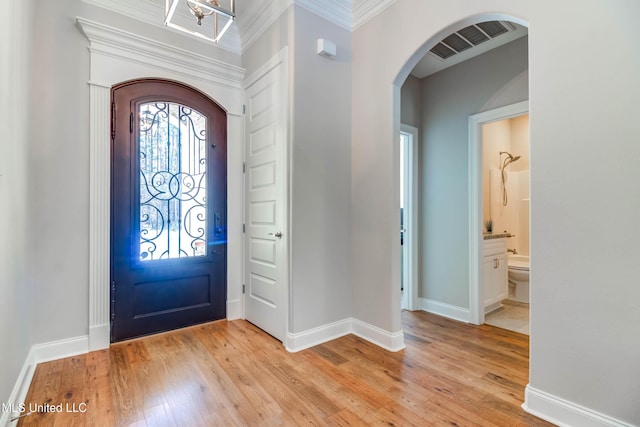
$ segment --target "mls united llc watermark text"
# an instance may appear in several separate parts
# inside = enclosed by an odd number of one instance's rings
[[[47,403],[28,403],[30,404],[22,403],[17,404],[11,403],[1,403],[2,413],[8,412],[15,414],[20,414],[24,415],[38,413],[85,413],[87,410],[87,403],[85,402],[77,403],[69,402],[55,404]]]

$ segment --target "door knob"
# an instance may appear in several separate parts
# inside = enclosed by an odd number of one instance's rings
[[[276,232],[275,234],[273,233],[268,233],[269,236],[273,236],[279,238],[283,237],[281,232]]]

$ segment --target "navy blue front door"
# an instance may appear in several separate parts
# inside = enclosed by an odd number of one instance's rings
[[[112,90],[112,134],[111,291],[111,341],[117,341],[226,317],[226,112],[201,92],[180,83],[153,79],[145,79],[118,84]]]

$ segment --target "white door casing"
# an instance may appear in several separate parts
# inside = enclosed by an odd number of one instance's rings
[[[287,332],[288,282],[288,272],[287,251],[289,239],[287,216],[287,137],[287,52],[285,48],[259,70],[246,80],[245,141],[245,291],[244,298],[246,319],[284,343]]]
[[[404,144],[404,160],[403,171],[405,208],[403,213],[404,235],[404,243],[401,249],[403,253],[402,262],[402,270],[404,289],[402,297],[402,309],[419,310],[418,285],[418,231],[417,226],[418,210],[418,182],[417,178],[418,162],[417,148],[418,144],[418,129],[409,125],[401,124],[401,144]]]

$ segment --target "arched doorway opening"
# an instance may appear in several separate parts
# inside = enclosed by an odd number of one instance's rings
[[[478,206],[483,201],[472,191],[478,183],[478,176],[472,172],[478,165],[473,165],[469,142],[469,116],[481,112],[528,100],[527,28],[525,22],[507,15],[495,14],[482,14],[458,22],[445,28],[427,41],[412,55],[396,78],[395,117],[394,130],[405,124],[418,126],[420,135],[419,185],[420,200],[418,204],[420,253],[418,265],[419,271],[418,308],[466,322],[477,323],[478,287],[480,258],[482,254],[482,227],[476,227]],[[456,42],[466,43],[468,39],[458,34],[474,36],[469,32],[477,27],[484,28],[501,25],[523,28],[525,33],[509,39],[498,48],[483,49],[478,56],[454,63],[448,70],[439,70],[417,79],[424,57],[440,53],[451,46],[459,47]],[[407,122],[407,118],[415,120],[416,114],[407,114],[404,106],[417,104],[406,101],[407,83],[412,80],[412,86],[420,89],[418,104],[424,109],[418,112],[418,123]],[[394,176],[400,173],[399,161],[394,161]],[[513,56],[520,65],[503,64]],[[474,48],[463,47],[460,51],[471,52]]]

